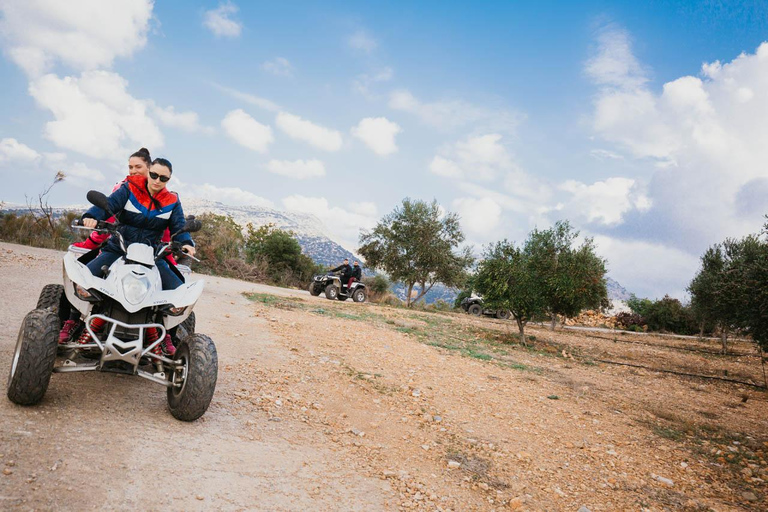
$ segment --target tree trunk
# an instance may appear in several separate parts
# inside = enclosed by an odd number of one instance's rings
[[[557,324],[557,314],[554,314],[554,312],[551,316],[551,324],[550,329],[553,331],[555,331]]]
[[[722,351],[723,355],[728,353],[727,338],[728,331],[727,327],[723,326],[722,328],[721,335]]]
[[[421,291],[414,300],[414,303],[417,302],[423,297],[430,291],[434,284],[434,282],[429,285],[429,287],[427,287],[425,281],[419,284],[421,284]]]
[[[703,321],[700,325],[700,332],[699,337],[701,341],[704,338],[705,326]]]
[[[525,326],[525,323],[520,320],[520,319],[516,317],[516,319],[518,326],[520,335],[520,339],[521,343],[525,346],[527,346],[524,330]]]
[[[409,307],[411,306],[411,295],[414,284],[415,283],[409,283],[408,286],[407,294],[406,299],[406,306]]]

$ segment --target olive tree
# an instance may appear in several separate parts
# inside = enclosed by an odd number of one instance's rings
[[[407,289],[406,302],[408,306],[424,297],[429,290],[438,282],[450,287],[460,285],[465,278],[466,272],[473,261],[469,248],[458,248],[464,240],[457,213],[443,212],[436,201],[429,202],[407,198],[390,213],[382,218],[372,230],[361,234],[359,253],[365,260],[368,266],[386,272],[392,280],[404,283]],[[413,288],[419,284],[419,294],[412,300]]]
[[[559,315],[568,318],[576,317],[584,309],[597,309],[607,305],[607,291],[605,277],[606,272],[605,261],[596,255],[593,239],[587,237],[580,246],[575,245],[579,232],[574,230],[568,221],[558,221],[551,228],[544,230],[534,230],[530,233],[527,243],[531,256],[531,261],[543,281],[546,304],[546,312],[550,315],[553,331]]]

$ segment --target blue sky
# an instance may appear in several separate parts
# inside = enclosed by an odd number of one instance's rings
[[[0,101],[0,201],[23,203],[60,169],[69,176],[53,193],[54,204],[83,203],[87,188],[108,189],[125,174],[127,156],[142,145],[175,163],[171,188],[185,198],[201,197],[229,204],[258,204],[316,214],[340,242],[353,249],[360,229],[369,228],[407,196],[432,200],[461,215],[468,241],[477,248],[501,238],[522,241],[530,229],[568,218],[583,234],[595,237],[599,251],[609,262],[610,275],[640,296],[659,297],[667,293],[682,298],[704,248],[724,238],[758,231],[767,212],[768,53],[768,7],[762,2],[386,2],[294,2],[290,3],[122,1],[109,5],[98,0],[0,2],[0,77],[4,86]]]

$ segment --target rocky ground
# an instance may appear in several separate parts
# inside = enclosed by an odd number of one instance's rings
[[[768,403],[760,357],[748,342],[736,342],[733,355],[717,355],[718,342],[600,332],[552,331],[530,327],[528,346],[520,344],[514,323],[459,314],[430,313],[310,297],[307,292],[283,290],[210,277],[207,292],[198,307],[198,330],[213,335],[220,352],[220,381],[210,411],[193,425],[176,422],[165,410],[163,389],[151,383],[112,375],[55,375],[43,404],[33,408],[18,407],[3,399],[0,409],[0,509],[140,508],[306,510],[643,510],[765,510],[768,475]],[[60,273],[55,252],[0,244],[0,283],[4,290],[21,290],[30,282],[35,294],[3,294],[0,345],[0,372],[6,372],[19,322],[44,282],[56,282]]]

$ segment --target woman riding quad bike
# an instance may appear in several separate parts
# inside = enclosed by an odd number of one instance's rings
[[[137,375],[167,386],[170,412],[178,419],[192,421],[205,413],[212,398],[217,378],[217,354],[212,339],[200,334],[190,334],[180,325],[190,314],[203,289],[204,281],[185,282],[183,274],[170,268],[163,258],[165,251],[176,246],[193,256],[194,250],[189,232],[200,229],[200,221],[186,222],[177,196],[164,189],[171,175],[171,163],[160,159],[153,162],[149,180],[142,176],[132,176],[108,198],[99,192],[89,192],[88,198],[94,205],[78,223],[89,229],[98,229],[112,236],[100,255],[96,249],[78,258],[71,250],[64,256],[65,285],[49,285],[44,288],[36,309],[29,313],[22,324],[12,362],[7,394],[11,401],[27,406],[39,402],[47,389],[51,373],[96,370]],[[69,317],[69,309],[77,310],[84,320],[84,331],[77,341],[59,344],[56,335],[63,319]],[[176,345],[173,355],[160,351],[160,344],[168,333]],[[158,244],[162,233],[168,226],[173,232],[174,243]],[[57,349],[69,355],[63,364],[54,367]],[[98,359],[97,363],[76,361],[83,358]],[[114,224],[103,221],[110,216],[117,218]],[[142,368],[154,365],[154,373]]]

